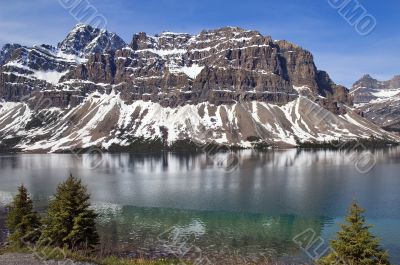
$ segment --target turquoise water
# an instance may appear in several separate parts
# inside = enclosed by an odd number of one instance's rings
[[[375,225],[374,233],[383,239],[383,244],[390,252],[393,261],[400,264],[400,192],[400,149],[389,149],[384,151],[366,152],[308,151],[292,150],[261,153],[248,151],[232,154],[204,155],[176,154],[164,153],[148,155],[118,154],[107,154],[99,156],[64,154],[38,155],[24,154],[0,156],[0,203],[4,206],[10,199],[17,186],[23,183],[30,189],[39,210],[45,208],[57,185],[71,173],[82,178],[91,193],[94,206],[100,214],[99,229],[103,241],[109,250],[122,252],[127,255],[156,257],[160,256],[189,257],[194,259],[229,264],[233,259],[260,262],[264,259],[278,259],[294,263],[309,262],[311,257],[315,257],[314,249],[302,250],[298,235],[305,231],[313,231],[313,238],[326,242],[334,236],[349,204],[355,199],[367,210],[368,221]],[[324,252],[322,247],[317,253]]]

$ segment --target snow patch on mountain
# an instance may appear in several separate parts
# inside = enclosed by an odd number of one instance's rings
[[[156,54],[161,57],[165,57],[173,55],[180,55],[186,53],[187,51],[183,49],[173,49],[169,50],[157,49],[143,49],[141,50],[137,50],[138,53],[143,52],[150,52]]]
[[[387,99],[395,96],[399,94],[400,94],[400,88],[396,88],[398,89],[390,89],[374,90],[371,94],[379,99]]]
[[[86,63],[88,60],[86,58],[73,54],[68,54],[60,50],[56,50],[58,51],[54,55],[62,59],[72,63],[81,64]]]
[[[28,78],[29,79],[33,79],[31,78],[42,80],[52,84],[58,84],[61,77],[68,73],[68,70],[63,72],[53,71],[49,71],[35,70],[28,67],[24,65],[19,62],[13,61],[11,61],[4,65],[4,66],[9,67],[14,67],[20,69],[26,70],[30,74],[21,74],[17,72],[2,72],[5,73],[14,74],[14,75]]]
[[[308,92],[312,91],[311,90],[308,86],[293,86],[293,90],[294,89],[300,94],[305,91]]]
[[[68,73],[68,71],[62,72],[61,73],[56,71],[34,71],[34,73],[32,76],[38,79],[43,80],[49,83],[54,84],[58,84],[61,77]]]
[[[372,135],[385,135],[390,139],[397,139],[395,135],[385,132],[377,126],[372,126],[358,115],[351,112],[345,115],[334,115],[303,96],[282,106],[261,102],[239,102],[234,104],[217,106],[210,103],[203,103],[195,105],[185,105],[174,108],[164,107],[157,103],[139,100],[129,104],[121,99],[119,93],[102,94],[97,92],[92,94],[80,105],[68,110],[53,108],[51,112],[60,113],[60,118],[49,123],[38,129],[25,130],[26,125],[33,115],[25,103],[3,103],[0,112],[0,133],[4,135],[15,135],[24,136],[24,141],[18,146],[25,151],[39,151],[54,152],[78,147],[83,148],[98,146],[107,149],[113,144],[122,145],[128,145],[130,137],[161,138],[167,132],[167,140],[170,144],[179,139],[191,139],[200,143],[215,142],[229,145],[234,144],[246,147],[251,146],[247,139],[251,136],[255,136],[265,140],[295,146],[297,141],[327,141],[335,139],[342,139],[368,138]],[[315,124],[318,114],[321,120]]]
[[[175,73],[183,73],[189,77],[189,78],[194,79],[199,75],[204,68],[204,66],[200,66],[196,64],[193,64],[193,65],[189,67],[187,66],[175,68],[170,69],[170,72]]]

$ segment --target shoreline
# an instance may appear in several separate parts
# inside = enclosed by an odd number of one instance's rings
[[[324,144],[313,146],[304,147],[298,146],[292,147],[260,149],[248,148],[242,148],[228,149],[215,152],[196,151],[188,150],[178,151],[162,149],[158,150],[144,151],[129,151],[111,152],[107,150],[101,150],[96,147],[92,149],[89,148],[82,150],[81,149],[77,151],[72,149],[70,150],[51,152],[30,151],[24,152],[19,151],[7,152],[0,152],[0,156],[3,155],[44,155],[61,154],[59,155],[68,154],[74,154],[78,155],[91,154],[95,155],[102,154],[128,154],[147,155],[167,153],[172,154],[189,154],[193,155],[210,154],[233,153],[237,153],[243,151],[251,151],[263,153],[278,151],[276,152],[292,150],[311,151],[347,151],[370,150],[382,150],[394,148],[400,146],[400,143],[388,143],[384,146],[367,146],[355,145],[352,147],[338,148],[333,146],[329,147]],[[309,145],[313,145],[312,143]]]
[[[249,146],[234,144],[220,144],[215,142],[203,143],[199,143],[189,139],[178,140],[171,143],[167,143],[159,138],[152,139],[140,138],[132,138],[127,145],[121,145],[113,144],[107,148],[99,146],[81,147],[76,147],[52,151],[48,149],[38,149],[25,151],[15,145],[0,144],[1,149],[0,154],[63,154],[67,153],[82,154],[101,154],[103,153],[110,154],[133,153],[142,154],[166,152],[173,153],[206,153],[211,154],[216,153],[233,152],[245,150],[261,151],[262,152],[274,150],[290,150],[294,149],[309,150],[338,150],[367,149],[374,149],[389,148],[395,146],[399,146],[400,142],[385,138],[377,138],[373,136],[369,138],[357,138],[351,139],[323,141],[312,140],[310,141],[301,141],[296,138],[296,145],[294,145],[282,142],[266,141],[259,138],[251,138],[248,142]]]

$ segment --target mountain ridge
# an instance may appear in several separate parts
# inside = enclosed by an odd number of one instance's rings
[[[242,90],[261,93],[266,92],[286,91],[286,96],[290,98],[289,92],[296,94],[291,85],[300,87],[307,85],[316,96],[319,92],[324,96],[328,93],[335,94],[334,84],[326,73],[318,71],[313,62],[312,54],[296,45],[286,41],[273,41],[270,36],[262,36],[259,32],[229,27],[213,30],[202,31],[199,35],[163,33],[157,37],[149,36],[144,33],[135,34],[128,47],[125,43],[109,44],[114,42],[110,40],[102,45],[95,43],[100,40],[98,36],[116,36],[116,34],[79,24],[68,35],[59,45],[60,52],[69,54],[69,57],[80,54],[88,60],[87,65],[83,64],[74,71],[69,71],[67,76],[61,81],[85,80],[97,83],[116,85],[127,83],[130,87],[134,86],[145,87],[147,91],[141,94],[151,94],[167,86],[173,86],[186,87],[184,92],[189,93],[192,87],[203,90],[204,86],[191,82],[204,71],[203,79],[208,81],[224,69],[228,61],[234,65],[229,65],[231,72],[225,71],[229,79],[215,80],[206,89],[217,90],[222,86],[222,91],[233,93],[232,98],[241,96],[231,90]],[[130,79],[124,71],[134,68],[141,68],[136,71],[132,71],[128,74],[143,78],[155,78],[155,74],[144,71],[157,72],[160,77],[156,84],[152,82],[142,82]],[[249,41],[254,38],[249,56],[253,53],[258,57],[258,61],[251,58],[241,58],[242,49],[248,49],[242,44]],[[150,65],[145,62],[153,55],[158,56],[155,66]],[[213,53],[220,52],[222,57],[214,58],[203,58],[211,55],[210,49]],[[302,63],[290,61],[297,60],[297,56],[282,55],[286,53],[294,53],[296,50],[299,54],[298,58]],[[227,46],[219,49],[207,44],[211,42],[216,45]],[[95,64],[105,64],[106,69],[101,69]],[[122,58],[130,61],[128,66],[126,62],[117,62]],[[109,53],[105,53],[110,46],[116,48]],[[263,63],[259,60],[264,56],[268,58]],[[166,68],[170,75],[163,78]],[[340,87],[341,95],[345,92],[345,87]],[[244,62],[233,64],[235,60],[244,60]],[[233,57],[229,60],[225,60],[224,55]],[[95,50],[101,45],[100,52]],[[239,74],[243,78],[234,78]],[[267,78],[262,75],[273,75]],[[262,96],[258,96],[258,100],[262,100]],[[224,43],[229,41],[238,43]],[[61,73],[59,68],[54,69]],[[301,64],[307,64],[303,68]],[[318,83],[324,83],[321,87]],[[148,53],[143,55],[137,53]],[[274,46],[268,50],[269,46]],[[288,102],[287,98],[284,102]]]
[[[353,113],[352,98],[347,88],[334,83],[326,72],[317,69],[312,53],[289,41],[277,41],[256,31],[230,27],[203,31],[196,35],[166,32],[152,37],[142,32],[133,35],[131,43],[127,44],[116,34],[86,25],[78,24],[57,47],[43,45],[30,47],[22,46],[10,46],[2,49],[0,71],[0,97],[3,101],[0,113],[0,140],[15,139],[15,146],[27,151],[41,150],[53,152],[74,147],[81,148],[91,145],[109,147],[111,143],[127,146],[132,137],[162,138],[169,143],[182,139],[250,147],[249,138],[259,138],[266,142],[295,146],[298,137],[301,141],[323,141],[341,138],[366,138],[372,135],[393,139],[398,139],[371,123],[367,125],[363,118]],[[313,113],[326,113],[335,118],[309,120]],[[72,122],[61,119],[65,117],[84,119]],[[39,148],[51,144],[58,148]],[[164,116],[160,121],[155,110]],[[193,115],[181,114],[182,109]],[[62,120],[67,123],[59,124],[57,120]],[[171,124],[165,124],[164,120],[169,120]]]

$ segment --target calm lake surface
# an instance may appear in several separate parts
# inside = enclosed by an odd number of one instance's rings
[[[309,261],[308,255],[292,239],[304,231],[313,231],[316,240],[319,236],[326,241],[333,238],[350,204],[354,198],[367,210],[367,221],[375,225],[373,232],[383,240],[383,246],[389,250],[393,262],[400,265],[400,148],[384,150],[363,152],[313,151],[294,150],[263,152],[245,151],[233,154],[229,153],[208,156],[204,154],[197,155],[164,153],[147,155],[129,154],[107,154],[100,156],[65,154],[21,154],[0,156],[0,211],[4,222],[4,205],[8,204],[18,185],[25,184],[33,196],[36,205],[39,210],[45,209],[58,184],[70,174],[81,177],[91,193],[94,206],[99,213],[99,229],[103,242],[114,248],[133,255],[163,256],[167,253],[178,257],[190,254],[193,258],[212,261],[237,257],[241,259],[257,261],[264,257],[270,257],[294,263]]]

